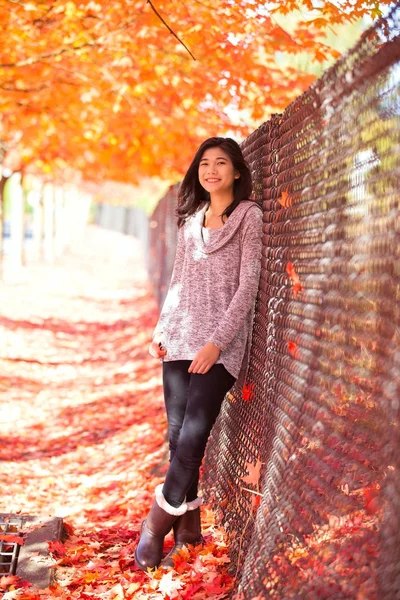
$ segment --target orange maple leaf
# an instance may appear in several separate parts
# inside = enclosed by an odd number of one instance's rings
[[[85,583],[91,583],[97,580],[99,576],[99,575],[98,571],[90,571],[88,572],[87,572],[84,578]]]
[[[309,21],[310,26],[311,24],[320,29],[324,28],[325,27],[329,24],[328,20],[325,18],[320,17]]]
[[[258,458],[255,464],[249,462],[246,464],[246,468],[248,475],[241,478],[243,482],[251,485],[258,486],[260,475],[262,463]]]
[[[316,50],[314,54],[314,58],[319,62],[322,62],[326,60],[327,58],[326,54],[323,52],[319,50]]]
[[[290,196],[288,191],[283,191],[281,196],[278,200],[279,203],[285,208],[292,206],[293,200],[294,199]]]
[[[191,545],[178,549],[175,553],[173,557],[174,565],[174,570],[180,573],[182,569],[187,570],[187,563],[190,557],[190,551]]]

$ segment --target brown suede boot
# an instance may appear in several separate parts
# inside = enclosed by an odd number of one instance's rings
[[[162,484],[156,487],[155,499],[148,516],[142,523],[139,542],[135,552],[135,563],[142,571],[158,567],[161,561],[162,557],[164,538],[171,529],[178,518],[186,512],[188,504],[184,503],[179,508],[171,507],[162,494]]]
[[[201,523],[200,510],[199,506],[202,502],[199,497],[195,500],[187,503],[188,508],[186,513],[177,519],[173,526],[175,543],[173,548],[161,562],[161,566],[166,567],[174,567],[174,561],[178,554],[178,550],[188,545],[196,545],[204,542],[201,532]]]

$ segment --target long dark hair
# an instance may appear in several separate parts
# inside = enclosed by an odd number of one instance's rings
[[[228,218],[239,203],[250,198],[252,191],[252,183],[250,170],[242,154],[240,147],[237,142],[230,138],[216,137],[211,137],[204,141],[199,147],[179,188],[178,201],[178,207],[175,214],[178,218],[178,227],[182,226],[188,217],[195,213],[202,204],[210,201],[210,195],[202,186],[199,181],[198,172],[200,161],[205,151],[214,147],[220,147],[229,157],[233,164],[234,170],[240,173],[240,177],[234,180],[233,196],[234,196],[233,202],[225,209],[221,216],[223,219],[224,215]]]

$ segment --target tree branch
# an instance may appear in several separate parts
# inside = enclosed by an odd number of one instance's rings
[[[48,53],[42,54],[36,57],[29,58],[12,63],[0,63],[0,68],[14,68],[28,66],[41,62],[48,58],[59,56],[68,52],[76,52],[86,47],[99,47],[104,44],[105,41],[116,32],[129,28],[130,24],[134,21],[135,17],[131,17],[124,22],[118,27],[104,34],[102,34],[96,39],[89,41],[87,41],[75,46],[72,45],[67,47],[61,48]]]
[[[50,84],[42,84],[37,87],[27,88],[19,88],[14,85],[10,84],[6,82],[6,83],[0,85],[0,88],[6,91],[18,92],[23,93],[29,93],[33,92],[42,91],[42,90],[50,87]]]
[[[30,10],[32,9],[28,5],[21,1],[17,0],[8,0],[6,1],[12,4],[16,4],[22,6],[26,10]],[[39,8],[38,10],[40,10]]]
[[[177,35],[166,22],[160,14],[153,5],[152,0],[147,0],[147,3],[151,5],[150,6],[153,11],[169,31],[178,41],[187,51],[193,59],[193,60],[197,60],[189,49],[185,44]]]
[[[42,61],[45,59],[50,58],[61,55],[67,52],[71,51],[75,52],[80,50],[86,47],[94,47],[99,46],[98,40],[90,42],[85,42],[79,45],[79,46],[63,48],[49,53],[44,54],[34,57],[12,63],[1,63],[0,66],[2,68],[7,68],[22,67],[31,65]]]

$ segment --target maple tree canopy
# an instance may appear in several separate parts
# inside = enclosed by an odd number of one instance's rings
[[[380,15],[375,0],[328,2],[303,1],[261,2],[254,0],[184,0],[120,0],[113,2],[102,0],[0,0],[0,65],[1,107],[0,140],[4,167],[47,174],[51,179],[70,177],[72,172],[81,172],[85,179],[94,181],[111,180],[136,183],[143,177],[179,178],[186,169],[195,149],[206,136],[230,134],[242,138],[274,112],[280,111],[312,83],[316,76],[276,63],[276,51],[295,55],[307,51],[313,60],[320,62],[337,60],[340,53],[325,43],[324,32],[336,25],[355,21],[366,14],[374,18]],[[296,9],[302,10],[290,32],[282,23]]]

